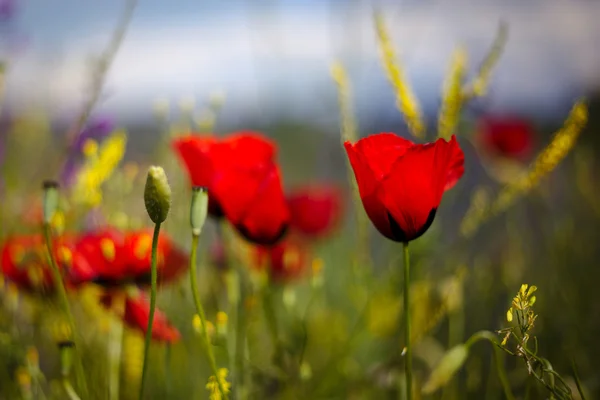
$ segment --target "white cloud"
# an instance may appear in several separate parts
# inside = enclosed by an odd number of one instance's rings
[[[150,108],[153,97],[193,93],[204,96],[213,89],[222,88],[240,105],[262,99],[285,99],[282,93],[310,87],[327,76],[329,63],[336,56],[342,55],[356,62],[364,84],[381,79],[369,7],[358,8],[337,19],[323,12],[313,13],[308,6],[301,11],[297,8],[280,16],[251,21],[235,16],[206,26],[184,22],[178,25],[160,26],[156,20],[150,25],[136,26],[129,34],[109,73],[108,90],[116,95],[106,103],[107,108],[139,107],[142,100]],[[500,18],[510,23],[509,44],[501,60],[495,82],[495,94],[501,102],[510,100],[511,96],[532,98],[560,94],[566,87],[599,83],[600,57],[594,45],[600,41],[600,26],[595,23],[595,16],[600,14],[600,3],[547,0],[527,7],[517,3],[489,2],[485,3],[459,2],[442,2],[387,9],[386,18],[394,40],[416,84],[429,88],[434,96],[438,94],[439,79],[446,70],[451,51],[458,43],[465,43],[471,52],[473,64],[479,62],[493,38]],[[64,59],[50,64],[41,53],[31,53],[21,59],[10,75],[9,89],[14,98],[27,103],[36,100],[69,108],[81,100],[87,81],[86,60],[92,50],[101,48],[108,35],[91,31],[72,36],[65,44]]]

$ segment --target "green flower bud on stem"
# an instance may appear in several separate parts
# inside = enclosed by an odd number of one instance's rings
[[[192,188],[192,197],[190,211],[190,222],[192,230],[192,234],[195,236],[199,236],[201,232],[203,226],[206,220],[208,207],[208,193],[206,187],[199,187],[197,186]]]
[[[55,181],[44,181],[43,184],[44,195],[43,208],[43,222],[49,225],[56,211],[58,206],[58,202],[59,198],[58,193],[59,184]]]
[[[62,377],[67,378],[70,374],[71,369],[72,365],[72,350],[75,345],[73,341],[67,341],[62,341],[58,343],[59,351],[60,349],[61,373]]]
[[[58,343],[58,345],[60,351],[61,373],[62,377],[61,382],[66,395],[69,400],[82,400],[76,392],[71,383],[69,377],[73,361],[73,350],[76,344],[72,341],[62,341]]]
[[[164,169],[159,166],[151,166],[148,171],[144,194],[144,198],[146,210],[152,221],[156,224],[160,224],[166,220],[170,208],[171,198],[171,191]]]

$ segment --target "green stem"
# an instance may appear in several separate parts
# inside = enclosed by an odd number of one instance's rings
[[[146,376],[147,375],[149,351],[151,340],[154,315],[155,311],[157,291],[157,249],[161,223],[156,223],[154,229],[152,245],[151,262],[151,291],[149,315],[149,319],[145,336],[144,355],[141,384],[139,391],[139,400],[143,399]]]
[[[244,398],[244,394],[249,391],[244,387],[246,381],[245,376],[245,369],[246,317],[245,300],[247,296],[247,292],[244,281],[243,270],[239,265],[238,260],[234,259],[234,252],[232,251],[230,237],[228,227],[224,221],[218,225],[218,233],[220,241],[223,245],[225,262],[228,268],[229,279],[228,288],[228,299],[230,303],[230,314],[235,313],[235,328],[231,332],[233,336],[232,340],[234,347],[230,361],[234,368],[233,377],[237,387],[236,392],[238,393],[237,398]],[[249,380],[247,384],[252,384]]]
[[[510,384],[508,380],[504,366],[502,354],[500,350],[495,343],[492,343],[493,347],[493,352],[494,360],[499,380],[500,380],[505,396],[506,400],[514,400],[515,398],[511,391]]]
[[[81,400],[72,386],[68,378],[63,378],[62,381],[63,387],[66,393],[69,400]]]
[[[210,366],[217,382],[219,390],[224,399],[228,399],[227,393],[224,388],[221,379],[220,380],[217,366],[211,344],[208,334],[206,317],[200,298],[197,286],[196,256],[199,238],[199,235],[192,234],[192,246],[190,258],[190,279],[192,291],[196,309],[201,321],[202,329],[202,335]]]
[[[506,400],[514,400],[515,398],[511,391],[510,384],[507,377],[500,351],[504,349],[498,345],[495,335],[489,331],[479,331],[470,337],[464,345],[469,348],[478,341],[485,340],[489,341],[492,344],[494,353],[493,354],[496,371],[504,392]]]
[[[264,289],[263,298],[263,308],[267,325],[274,349],[274,353],[273,358],[275,360],[275,364],[279,367],[281,366],[279,362],[282,355],[281,340],[280,342],[279,336],[277,320],[276,313],[273,305],[271,289],[267,284]]]
[[[245,300],[246,296],[244,284],[241,274],[237,273],[236,275],[237,279],[237,288],[238,292],[237,299],[236,316],[235,339],[235,349],[234,358],[238,391],[238,393],[243,392],[243,388],[245,379],[244,373],[245,347],[246,337],[245,335],[246,319]],[[237,396],[240,398],[243,396]]]
[[[165,354],[165,387],[166,397],[170,397],[172,390],[172,376],[171,371],[172,349],[172,343],[166,343]]]
[[[111,322],[108,350],[109,356],[109,400],[118,400],[120,392],[120,369],[122,345],[122,338],[124,330],[123,323],[117,319],[113,319]],[[124,306],[124,299],[120,296],[116,296],[118,311],[120,314],[123,310]]]
[[[73,315],[70,308],[69,302],[61,273],[56,262],[52,248],[51,228],[49,223],[44,223],[43,228],[44,236],[47,249],[52,278],[54,285],[57,289],[60,303],[67,318],[75,345],[77,350],[76,361],[76,372],[80,389],[86,398],[88,397],[88,393],[87,384],[81,358],[81,347],[75,324]]]
[[[410,299],[410,263],[408,242],[403,242],[404,266],[404,323],[405,345],[406,352],[405,357],[406,396],[406,400],[412,400],[412,349],[410,341],[410,306],[411,308]]]
[[[572,360],[572,369],[578,392],[582,400],[586,400],[586,397],[584,393],[578,372],[577,367],[574,360]]]

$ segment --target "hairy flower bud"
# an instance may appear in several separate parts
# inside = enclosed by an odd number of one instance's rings
[[[166,220],[170,208],[171,198],[171,191],[164,169],[159,166],[151,166],[148,171],[144,194],[144,198],[146,210],[152,221],[156,224],[160,224]]]

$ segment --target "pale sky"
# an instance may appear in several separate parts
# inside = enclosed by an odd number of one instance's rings
[[[199,102],[205,101],[211,92],[218,90],[226,93],[225,115],[230,119],[286,116],[326,124],[335,123],[337,110],[335,88],[329,76],[330,63],[335,59],[344,60],[350,71],[360,118],[367,119],[394,112],[393,94],[380,67],[371,16],[374,1],[193,1],[139,0],[138,7],[124,43],[110,71],[103,101],[98,110],[125,118],[150,115],[155,98],[166,98],[176,101],[183,97],[193,97]],[[564,112],[573,99],[600,82],[600,24],[595,22],[600,13],[600,2],[547,0],[531,1],[447,1],[381,1],[376,3],[384,13],[398,51],[407,68],[411,82],[425,108],[431,112],[437,105],[443,74],[447,72],[450,54],[456,45],[464,44],[470,53],[472,68],[476,67],[493,40],[499,19],[509,22],[509,41],[493,80],[492,91],[484,104],[497,109],[545,113]],[[119,17],[124,1],[28,0],[23,2],[12,27],[27,36],[27,45],[15,58],[9,71],[8,96],[13,105],[42,104],[56,114],[63,115],[77,109],[87,85],[89,57],[101,51]]]

